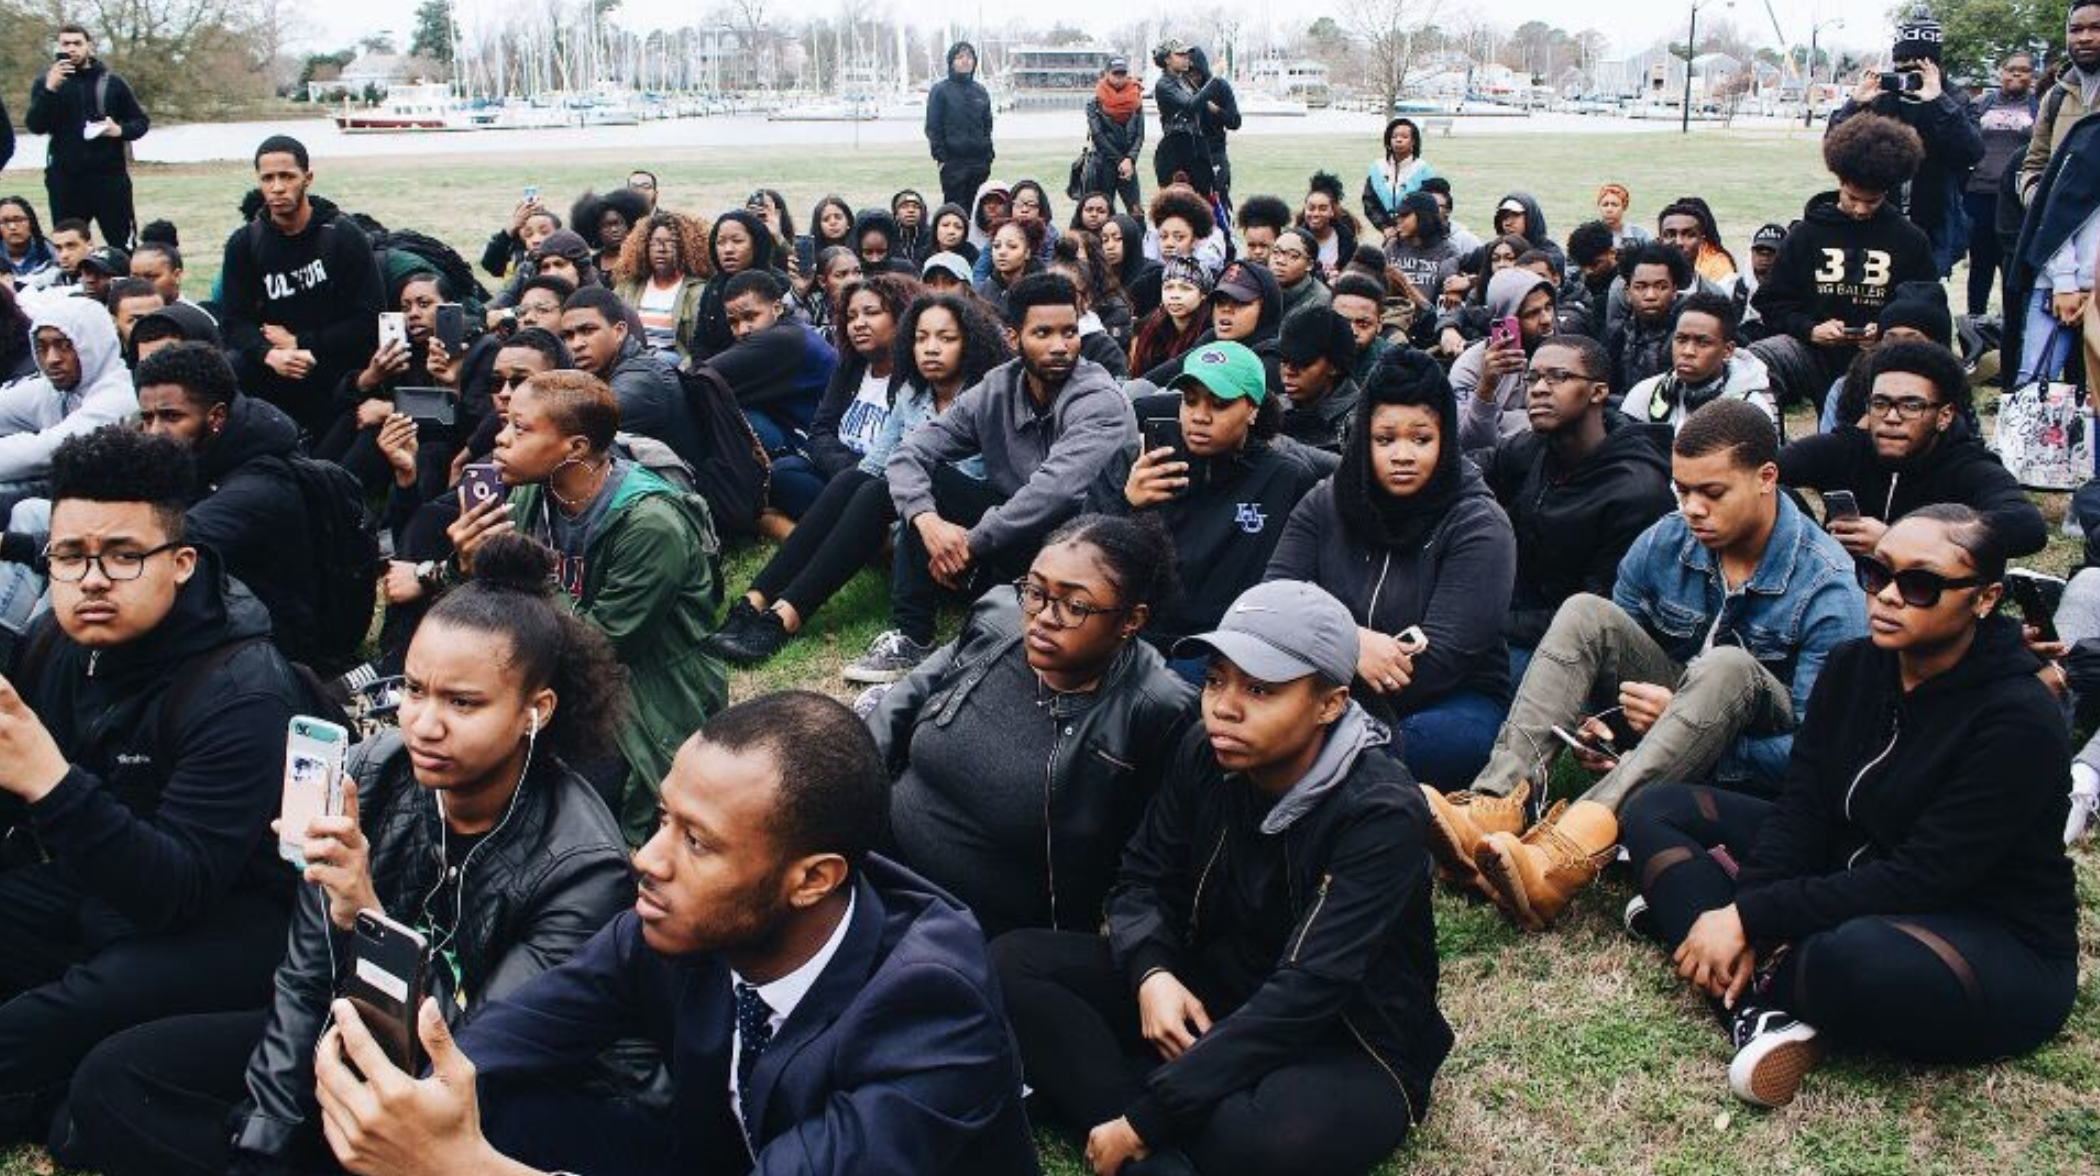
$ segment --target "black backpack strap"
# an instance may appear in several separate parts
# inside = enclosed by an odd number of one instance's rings
[[[236,656],[255,645],[269,641],[268,636],[252,636],[227,642],[198,656],[178,670],[161,696],[155,710],[157,763],[167,765],[175,764],[175,728],[181,718],[189,713],[199,694],[216,674]]]

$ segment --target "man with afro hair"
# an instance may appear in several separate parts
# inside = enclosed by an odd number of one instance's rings
[[[1823,140],[1824,163],[1839,181],[1837,190],[1818,194],[1808,202],[1802,219],[1787,236],[1767,280],[1758,288],[1752,303],[1771,335],[1752,348],[1772,373],[1774,389],[1786,404],[1822,399],[1832,382],[1845,372],[1862,347],[1876,341],[1878,316],[1897,286],[1908,281],[1937,281],[1930,242],[1891,199],[1916,173],[1925,151],[1917,132],[1902,123],[1874,114],[1847,119]]]
[[[261,1008],[269,1001],[271,972],[282,952],[294,873],[281,862],[269,822],[278,812],[288,721],[315,705],[272,642],[269,615],[206,547],[191,545],[184,529],[194,476],[190,455],[179,442],[117,423],[64,441],[51,459],[48,561],[52,606],[26,633],[0,686],[0,835],[37,851],[0,858],[0,1138],[45,1137],[52,1094],[94,1045],[135,1024],[181,1014]]]

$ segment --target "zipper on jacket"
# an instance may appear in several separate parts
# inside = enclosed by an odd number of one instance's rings
[[[1853,800],[1857,790],[1866,775],[1883,762],[1892,754],[1900,737],[1901,729],[1901,710],[1896,709],[1892,718],[1892,730],[1887,745],[1871,760],[1856,773],[1845,795],[1843,810],[1847,821],[1854,820],[1852,809]]]
[[[1062,720],[1054,720],[1053,744],[1046,762],[1043,803],[1045,859],[1050,909],[1050,925],[1052,930],[1059,930],[1054,854],[1054,832],[1052,824],[1052,809],[1055,775],[1055,763],[1065,735],[1070,729]]]
[[[1404,1083],[1383,1057],[1370,1044],[1355,1025],[1348,1013],[1344,1012],[1341,1018],[1349,1033],[1366,1053],[1390,1078],[1401,1097],[1411,1124],[1419,1123],[1411,1098]]]
[[[1891,474],[1888,490],[1884,505],[1884,518],[1891,518],[1895,517],[1893,510],[1893,501],[1900,483],[1901,471],[1896,471]]]
[[[1323,875],[1317,891],[1314,905],[1305,918],[1290,956],[1290,962],[1296,963],[1305,941],[1323,908],[1328,894],[1332,878],[1331,872]]]
[[[1200,918],[1200,906],[1203,892],[1209,875],[1222,853],[1224,847],[1229,826],[1221,824],[1218,840],[1199,875],[1190,908],[1189,930],[1191,939],[1194,938]]]

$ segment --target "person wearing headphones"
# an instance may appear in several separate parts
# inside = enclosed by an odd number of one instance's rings
[[[358,913],[371,910],[418,931],[429,945],[429,993],[455,1026],[565,959],[634,899],[624,839],[604,801],[569,765],[606,756],[627,697],[608,639],[556,601],[549,588],[554,553],[531,538],[507,533],[485,539],[476,555],[474,579],[444,596],[425,617],[407,649],[398,727],[361,743],[350,753],[340,814],[316,818],[305,832],[303,880],[271,1008],[164,1019],[109,1038],[79,1068],[53,1142],[65,1164],[119,1176],[328,1170],[330,1165],[314,1094],[313,1056],[350,953]],[[666,1128],[612,1101],[629,1141],[647,1141]],[[619,1139],[579,1137],[576,1161],[617,1162]]]

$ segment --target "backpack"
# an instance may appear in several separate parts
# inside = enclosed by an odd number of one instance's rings
[[[730,384],[709,365],[699,363],[678,372],[689,410],[712,457],[692,472],[696,491],[705,499],[718,525],[730,535],[755,535],[758,515],[765,508],[770,478],[770,457],[740,408]]]
[[[285,459],[299,494],[313,550],[315,578],[311,601],[313,616],[311,631],[301,636],[301,654],[328,670],[351,663],[369,631],[376,606],[376,583],[384,567],[379,546],[363,503],[363,489],[356,477],[334,463],[297,455]]]

